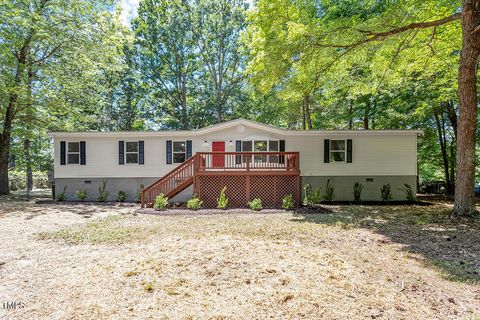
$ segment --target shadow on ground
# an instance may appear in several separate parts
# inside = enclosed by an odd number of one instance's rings
[[[427,261],[441,270],[447,278],[457,281],[464,281],[480,283],[480,220],[455,220],[450,217],[451,208],[445,202],[429,206],[365,206],[361,205],[355,206],[323,206],[320,213],[298,210],[293,221],[301,223],[305,222],[336,226],[344,228],[366,228],[388,237],[391,241],[405,245],[404,250],[413,253],[422,255]]]

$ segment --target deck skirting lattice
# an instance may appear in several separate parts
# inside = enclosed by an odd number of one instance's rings
[[[242,175],[230,175],[227,173],[222,175],[196,175],[194,185],[194,192],[203,202],[204,208],[215,208],[217,205],[217,199],[222,188],[226,186],[226,194],[229,199],[229,207],[234,208],[241,208],[248,207],[248,202],[255,198],[261,198],[264,208],[277,208],[281,207],[283,197],[287,195],[291,194],[295,200],[295,206],[300,204],[300,175],[250,175],[246,174]]]

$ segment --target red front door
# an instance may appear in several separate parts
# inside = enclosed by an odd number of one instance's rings
[[[213,154],[212,159],[212,166],[215,167],[220,168],[225,166],[225,158],[224,154],[218,155]],[[219,141],[215,142],[212,142],[212,152],[225,152],[225,142],[223,141]]]

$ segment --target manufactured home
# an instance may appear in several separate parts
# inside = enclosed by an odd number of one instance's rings
[[[291,193],[297,205],[301,202],[302,185],[308,184],[323,191],[329,179],[334,189],[335,201],[353,201],[353,185],[358,182],[364,185],[362,200],[381,200],[381,186],[390,184],[394,200],[405,200],[405,195],[400,188],[407,184],[415,189],[417,172],[417,138],[419,131],[407,130],[288,130],[244,119],[238,119],[191,131],[103,132],[51,132],[54,142],[54,185],[56,194],[65,190],[67,200],[75,200],[75,191],[87,190],[89,200],[97,199],[100,185],[105,181],[110,200],[115,200],[119,191],[127,192],[131,201],[140,196],[143,205],[150,206],[158,194],[162,193],[168,196],[172,202],[184,202],[195,194],[203,200],[205,207],[215,207],[220,190],[225,187],[232,207],[244,207],[252,198],[260,197],[267,208],[279,206],[283,197]]]

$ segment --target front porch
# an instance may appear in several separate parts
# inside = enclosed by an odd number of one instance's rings
[[[157,196],[162,193],[168,197],[174,196],[189,186],[193,185],[193,193],[203,200],[205,208],[214,208],[217,204],[217,199],[223,186],[227,188],[226,194],[229,199],[229,207],[246,207],[248,202],[255,198],[260,198],[265,207],[280,207],[283,197],[290,194],[294,197],[296,206],[300,205],[301,193],[300,161],[298,152],[199,152],[166,175],[143,190],[142,195],[142,207],[152,206]]]

